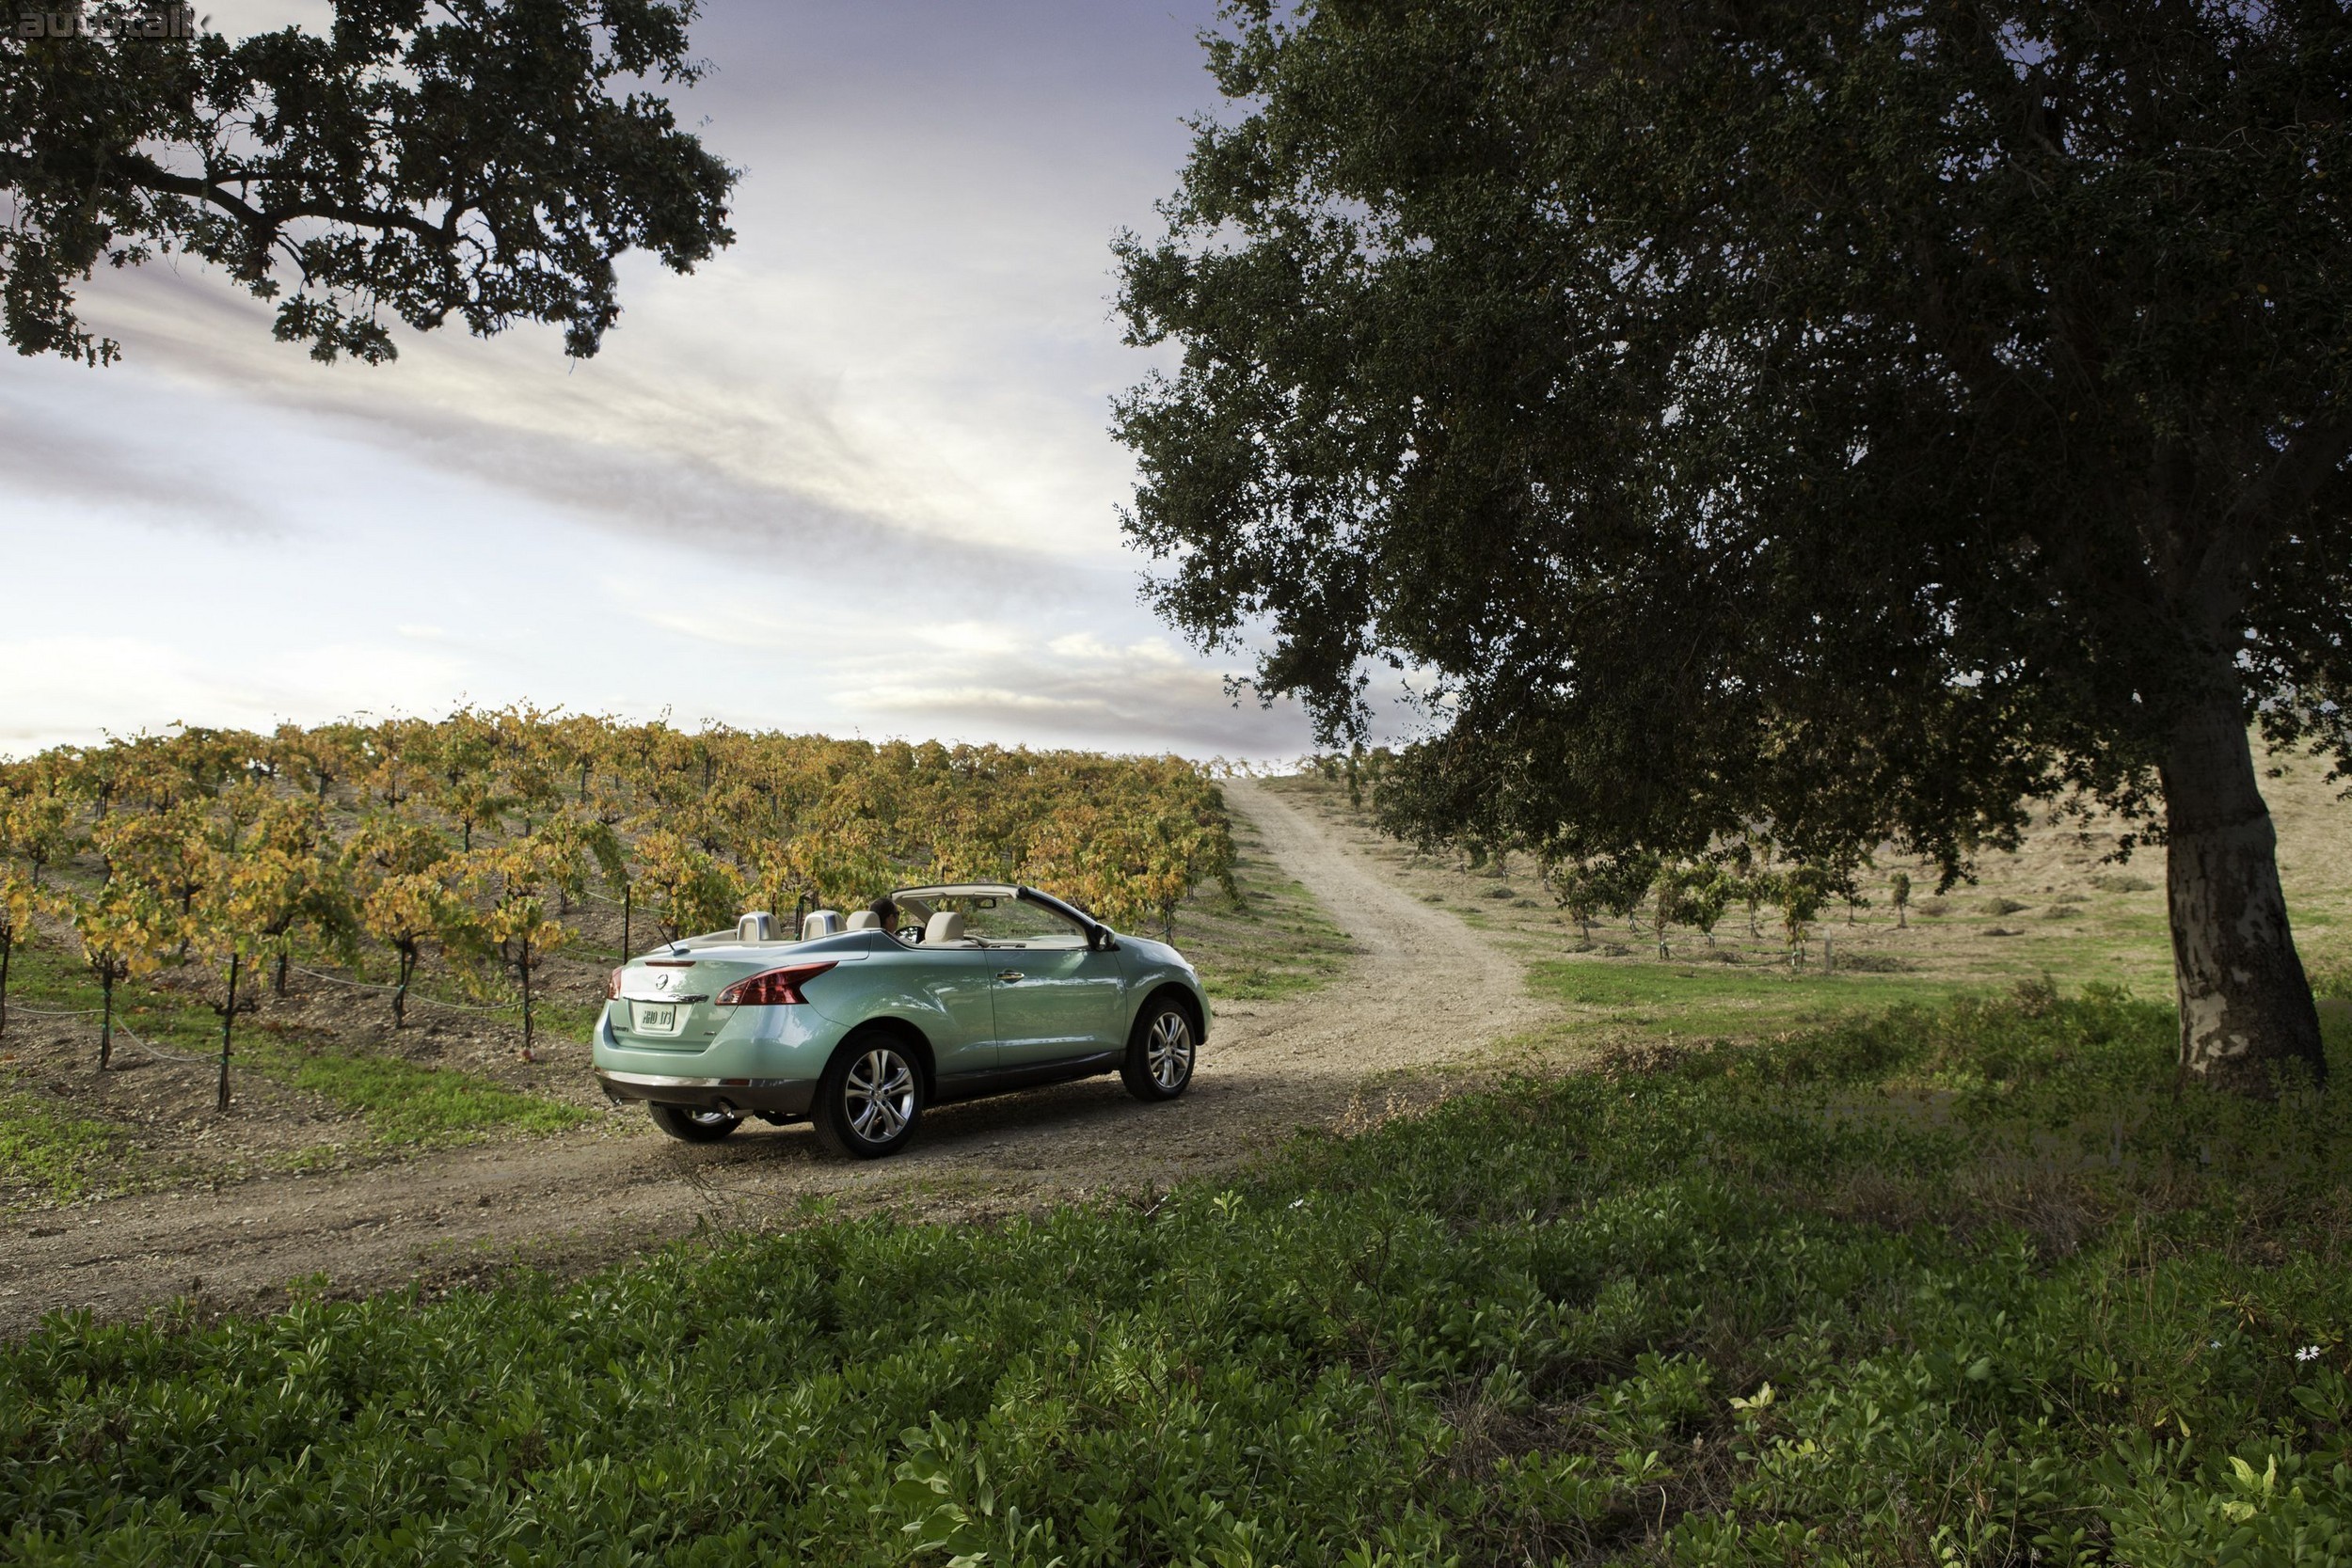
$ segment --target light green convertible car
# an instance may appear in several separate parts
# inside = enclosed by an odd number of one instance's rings
[[[1031,888],[1008,884],[956,884],[896,891],[894,920],[876,911],[810,912],[798,932],[777,937],[768,914],[746,914],[736,930],[691,938],[615,969],[594,1039],[594,1071],[615,1101],[643,1101],[664,1132],[691,1143],[723,1139],[749,1115],[778,1125],[806,1117],[826,1145],[853,1157],[873,1158],[903,1147],[929,1104],[1117,1071],[1137,1100],[1171,1101],[1186,1089],[1212,1015],[1193,967],[1169,945],[1115,932],[1074,906]]]

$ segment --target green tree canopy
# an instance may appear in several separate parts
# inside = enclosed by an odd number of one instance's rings
[[[2274,1056],[2320,1063],[2316,1019],[2288,928],[2247,721],[2352,756],[2352,544],[2344,465],[2352,448],[2352,238],[2336,184],[2352,172],[2352,25],[2337,4],[1749,3],[1694,0],[1635,8],[1588,0],[1237,0],[1209,55],[1234,114],[1201,126],[1163,239],[1122,244],[1123,308],[1136,342],[1182,346],[1182,369],[1136,388],[1117,414],[1144,474],[1127,531],[1167,565],[1152,590],[1161,613],[1208,646],[1268,630],[1258,687],[1302,696],[1327,735],[1360,729],[1366,663],[1385,659],[1433,680],[1433,728],[1388,792],[1399,825],[1521,840],[1560,854],[1687,853],[1761,833],[1796,859],[1831,863],[1890,838],[1960,874],[1979,847],[2012,841],[2029,800],[2082,793],[2158,825],[2168,842],[2185,1069],[2255,1087]]]
[[[693,83],[703,68],[685,54],[696,0],[340,0],[325,35],[292,27],[246,39],[143,37],[160,8],[141,0],[88,0],[87,37],[20,37],[13,8],[0,50],[0,186],[11,212],[0,233],[0,325],[18,351],[109,362],[119,346],[93,335],[77,315],[76,288],[100,262],[122,268],[178,252],[215,264],[259,297],[278,300],[276,335],[327,361],[346,353],[373,363],[394,356],[388,316],[428,330],[454,316],[485,337],[523,320],[562,324],[570,355],[592,356],[616,317],[614,259],[641,247],[683,273],[732,240],[725,205],[736,175],[676,123],[669,103],[647,87]]]

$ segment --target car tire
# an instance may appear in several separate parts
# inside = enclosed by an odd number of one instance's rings
[[[924,1107],[923,1073],[914,1051],[896,1034],[872,1034],[850,1042],[835,1055],[820,1081],[810,1117],[818,1140],[832,1151],[856,1159],[877,1159],[897,1151],[912,1137]]]
[[[691,1143],[708,1144],[723,1140],[740,1125],[740,1118],[727,1113],[707,1108],[649,1102],[647,1109],[656,1125],[671,1137]]]
[[[1180,1097],[1189,1085],[1198,1053],[1198,1029],[1191,1013],[1175,998],[1164,995],[1148,1005],[1136,1022],[1120,1071],[1123,1084],[1133,1098],[1148,1102],[1163,1102]]]

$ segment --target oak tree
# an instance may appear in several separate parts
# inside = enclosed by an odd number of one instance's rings
[[[1813,923],[1831,894],[1831,878],[1819,867],[1811,864],[1796,864],[1772,875],[1772,898],[1781,910],[1783,927],[1791,966],[1802,966],[1805,960],[1808,940]]]
[[[2262,1092],[2282,1061],[2324,1070],[2316,1015],[2290,930],[2248,730],[2352,758],[2352,213],[2332,194],[2352,166],[2352,20],[2341,6],[2031,0],[1440,0],[1292,5],[1236,0],[1209,59],[1232,113],[1201,126],[1163,239],[1122,244],[1122,307],[1136,342],[1181,347],[1182,364],[1122,400],[1118,425],[1142,465],[1129,536],[1167,563],[1152,590],[1162,615],[1210,646],[1264,634],[1256,686],[1302,696],[1327,735],[1361,731],[1366,668],[1391,659],[1429,697],[1433,729],[1382,790],[1391,822],[1516,836],[1558,862],[1634,850],[1691,856],[1757,839],[1794,863],[1834,866],[1891,840],[1957,879],[1981,848],[2014,843],[2034,800],[2107,805],[2166,843],[2184,1076]]]
[[[332,21],[318,32],[291,27],[233,40],[213,32],[156,37],[144,25],[167,9],[137,0],[86,0],[74,37],[0,38],[0,189],[11,214],[0,230],[0,329],[19,351],[108,363],[120,352],[81,320],[76,292],[96,266],[133,267],[173,254],[207,261],[276,308],[275,335],[328,362],[346,354],[373,364],[395,356],[389,320],[429,330],[454,317],[484,337],[523,321],[560,325],[570,356],[592,356],[617,317],[615,260],[637,248],[685,273],[733,239],[725,222],[734,172],[679,125],[660,87],[691,86],[707,68],[687,52],[695,0],[334,0]]]

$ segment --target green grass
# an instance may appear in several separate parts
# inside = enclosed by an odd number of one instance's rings
[[[15,1561],[721,1562],[1389,1565],[1455,1562],[2204,1564],[2352,1561],[2352,1284],[2346,1100],[2296,1093],[2265,1106],[2171,1094],[2169,1013],[2106,990],[2069,1000],[2035,991],[1879,1012],[1753,1048],[1645,1044],[1589,1073],[1458,1099],[1357,1139],[1305,1138],[1251,1180],[979,1227],[820,1220],[782,1235],[698,1243],[574,1285],[533,1276],[441,1301],[307,1302],[277,1317],[104,1327],[63,1318],[0,1354],[0,1516]]]
[[[600,992],[595,1001],[578,1002],[543,998],[534,999],[532,1010],[534,1034],[538,1039],[589,1040],[606,1006]],[[519,1029],[520,1014],[518,1005],[508,1021]]]
[[[72,1113],[70,1108],[40,1096],[0,1087],[0,1191],[26,1192],[54,1202],[71,1201],[104,1183],[108,1172],[120,1171],[127,1160],[110,1128]]]
[[[588,1113],[575,1105],[512,1089],[463,1071],[423,1067],[399,1059],[306,1050],[278,1041],[262,1043],[251,1057],[256,1067],[364,1119],[372,1140],[384,1147],[434,1147],[498,1132],[550,1132],[576,1126],[588,1119]]]
[[[1796,971],[1782,965],[1579,960],[1554,960],[1531,965],[1529,984],[1534,994],[1553,998],[1574,1009],[1571,1025],[1581,1031],[1597,1022],[1615,1030],[1635,1030],[1664,1035],[1747,1037],[1824,1022],[1852,1011],[1945,999],[1963,990],[1961,982],[1910,974]]]

